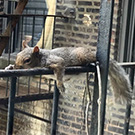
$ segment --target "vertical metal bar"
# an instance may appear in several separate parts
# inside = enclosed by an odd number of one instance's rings
[[[32,35],[32,45],[31,45],[33,48],[34,44],[34,39],[35,27],[35,16],[33,16],[33,22]]]
[[[19,77],[17,77],[17,86],[16,95],[19,95]]]
[[[128,59],[128,60],[133,62],[135,59],[135,53],[134,55],[135,49],[135,37],[134,39],[135,31],[135,16],[134,18],[135,12],[135,1],[131,1],[133,2],[132,5],[133,6],[131,10],[132,14],[131,12],[132,15],[130,20],[130,24],[129,28],[130,26],[130,31],[128,41],[129,39],[128,43],[129,42],[128,46],[130,47],[129,49],[130,51],[128,52],[130,52],[126,59]],[[124,129],[124,135],[128,135],[129,134],[128,130],[129,131],[130,118],[131,110],[131,104],[130,104],[126,106],[125,120]],[[134,82],[134,69],[130,69],[130,71],[129,75],[131,83],[132,88],[133,90]],[[132,53],[131,51],[132,49]]]
[[[126,30],[124,40],[125,38],[124,45],[124,53],[123,60],[126,61],[128,60],[127,56],[128,58],[128,50],[127,52],[128,48],[129,42],[128,38],[129,40],[130,29],[131,31],[130,26],[131,26],[130,23],[132,19],[131,14],[132,16],[131,9],[133,5],[132,0],[128,0],[128,6],[127,15],[127,19],[125,20],[127,20],[126,24],[127,22],[126,26]],[[130,21],[129,22],[129,20],[130,20]]]
[[[104,126],[105,116],[106,102],[107,86],[108,72],[109,62],[110,46],[111,34],[112,26],[113,12],[114,4],[114,0],[101,0],[100,14],[99,27],[98,45],[97,48],[97,60],[99,61],[101,70],[102,89],[101,106],[101,111],[100,118],[101,116],[100,127],[101,127],[99,133],[101,135],[105,134],[104,133]],[[95,121],[94,118],[91,122],[91,125],[95,125],[95,127],[93,127],[95,130],[95,132],[91,134],[93,135],[97,135],[97,126],[94,121]],[[97,114],[96,113],[95,118],[98,118]],[[96,92],[98,89],[96,90],[95,88]],[[94,115],[93,113],[92,115]],[[97,108],[96,109],[97,111]]]
[[[8,94],[9,84],[9,77],[7,77],[6,84],[6,91],[5,95],[7,98]]]
[[[98,85],[97,72],[95,74],[95,79],[94,84],[95,82],[94,86],[93,99],[92,106],[92,110],[91,125],[90,132],[88,132],[92,135],[97,135],[98,129],[98,125],[97,127],[98,123],[98,103],[97,102],[99,94],[98,89]]]
[[[26,16],[24,20],[25,20],[24,25],[25,28],[24,33],[25,31],[24,35],[27,35],[26,31],[27,33],[28,31],[27,30],[28,20],[29,19],[30,19],[30,17]],[[28,9],[26,9],[26,14],[28,14]],[[28,18],[28,19],[27,19],[27,18]],[[30,21],[30,20],[29,20],[29,21]]]
[[[20,32],[20,27],[21,19],[20,17],[18,24],[17,24],[16,37],[16,43],[15,47],[17,47],[15,49],[19,48],[18,43],[19,45],[19,41],[20,35],[19,36]]]
[[[44,17],[43,24],[43,37],[42,46],[42,50],[44,48],[44,44],[45,36],[45,23],[46,17]]]
[[[48,89],[49,93],[51,90],[51,79],[49,79],[49,85],[48,83],[49,87],[49,91]]]
[[[59,95],[59,91],[56,85],[56,81],[55,84],[55,85],[53,97],[53,103],[52,114],[51,127],[51,135],[56,135],[56,127],[57,119],[58,109]]]
[[[22,46],[23,34],[23,27],[24,17],[22,15],[21,20],[21,36],[20,40],[21,38],[20,45],[20,52],[22,50]]]
[[[54,39],[55,29],[56,17],[54,17],[54,22],[53,31],[52,44],[52,48],[54,48]]]
[[[10,31],[11,32],[11,36],[9,37],[8,48],[8,66],[10,63],[10,58],[11,48],[11,44],[12,32]],[[6,87],[6,96],[8,96],[8,90],[9,86],[8,88],[9,81],[9,77],[7,78]],[[8,21],[11,21],[12,18],[10,17],[9,16]],[[10,29],[11,31],[11,27],[12,27],[10,23]]]
[[[8,109],[7,124],[7,128],[6,135],[12,135],[13,131],[13,127],[14,115],[14,102],[16,90],[16,77],[12,77],[11,80],[10,92],[8,104]]]
[[[16,38],[17,40],[16,36],[17,38],[16,34],[17,36],[16,32],[18,28],[18,24],[16,24],[16,26],[13,31],[12,44],[12,52],[14,52],[16,48]],[[17,3],[16,2],[12,2],[12,6],[11,4],[12,8],[12,14],[13,12],[16,7]]]
[[[8,27],[10,27],[10,31],[11,35],[10,35],[9,39],[8,52],[8,66],[10,63],[10,58],[11,48],[12,36],[13,35],[12,30],[12,26],[10,22],[10,26]],[[11,17],[9,17],[9,21],[12,21],[13,18]]]
[[[131,110],[131,104],[128,104],[126,107],[125,120],[124,127],[124,131],[123,135],[128,135],[129,131],[128,133],[129,129],[130,120]],[[134,81],[134,69],[131,69],[130,72],[130,79],[132,87],[133,89]]]
[[[8,9],[7,13],[10,14],[11,12],[11,1],[8,1]],[[5,49],[5,53],[8,53],[9,44],[8,44]],[[7,20],[7,24],[11,21],[11,17],[8,17]]]
[[[41,92],[41,85],[42,75],[40,75],[39,86],[39,95]]]
[[[13,37],[13,47],[12,52],[15,52],[16,48],[17,40],[17,34],[18,24],[17,24],[14,30]]]
[[[30,93],[30,79],[31,79],[29,75],[28,80],[28,96]]]

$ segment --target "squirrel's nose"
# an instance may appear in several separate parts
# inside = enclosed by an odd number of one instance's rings
[[[23,69],[23,66],[21,65],[16,65],[15,63],[15,69]]]

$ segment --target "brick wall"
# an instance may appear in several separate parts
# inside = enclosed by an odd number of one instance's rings
[[[111,58],[118,60],[117,59],[118,52],[119,38],[120,29],[121,25],[120,27],[121,23],[122,11],[122,1],[118,0],[115,0],[114,7],[113,22],[112,30],[111,45]]]
[[[13,131],[14,135],[39,135],[43,134],[50,135],[50,124],[47,123],[33,118],[23,114],[15,112],[14,121],[14,126]],[[23,103],[15,104],[15,108],[16,108],[29,113],[42,118],[49,120],[51,120],[51,114],[52,102],[48,100],[41,100],[43,101],[38,101]],[[0,110],[0,135],[5,135],[6,133],[7,116],[7,112],[5,111]],[[1,107],[3,107],[4,106],[0,106]]]
[[[55,28],[55,30],[54,47],[67,46],[90,46],[96,49],[98,33],[99,12],[100,4],[100,0],[57,0],[57,14],[62,15],[67,15],[70,17],[74,17],[73,15],[75,14],[75,19],[65,19],[57,18]],[[60,96],[59,110],[58,114],[57,129],[57,134],[60,135],[85,135],[86,133],[86,128],[84,122],[83,124],[84,118],[82,114],[82,107],[85,108],[82,103],[84,91],[85,91],[85,85],[81,83],[87,79],[84,78],[80,78],[83,76],[72,76],[72,78],[69,82],[65,83],[66,89],[66,91],[65,95]],[[108,91],[106,111],[105,134],[106,135],[118,135],[123,134],[124,126],[124,121],[125,111],[126,105],[122,105],[118,103],[115,104],[113,98],[112,93],[109,89]],[[117,59],[117,52],[119,40],[119,36],[121,20],[121,10],[122,2],[119,0],[115,0],[114,12],[113,21],[113,25],[111,43],[111,58]],[[135,122],[134,118],[135,114],[133,111],[135,107],[132,107],[131,120],[129,130],[129,135],[135,134]],[[83,23],[84,15],[85,14],[86,14],[90,16],[92,20],[92,24],[88,26]],[[68,8],[76,12],[73,14],[67,14],[66,12]],[[89,119],[91,115],[91,110],[89,113]]]
[[[54,47],[67,46],[89,46],[93,47],[94,51],[96,49],[98,32],[98,23],[100,3],[99,0],[89,1],[91,0],[80,1],[82,0],[57,0],[56,14],[62,15],[66,15],[70,17],[73,19],[64,19],[58,18],[56,19],[55,32],[54,43]],[[57,131],[57,135],[86,135],[86,127],[84,123],[84,110],[86,106],[86,102],[84,103],[83,103],[83,99],[85,91],[86,85],[86,77],[85,73],[80,75],[75,75],[70,77],[69,81],[65,82],[64,84],[66,89],[65,94],[61,95],[60,98],[58,112]],[[92,25],[87,25],[83,23],[84,19],[84,14],[86,14],[91,17],[92,21]],[[72,15],[73,14],[67,14],[67,9],[71,9],[76,12]],[[89,80],[92,85],[90,89],[92,92],[93,86],[93,80]],[[87,100],[87,96],[85,96],[84,101],[88,101]],[[91,111],[89,114],[89,119],[91,115]],[[72,18],[73,16],[75,14],[75,19]],[[91,74],[91,77],[93,77],[93,74]]]
[[[15,111],[14,114],[14,124],[13,131],[15,135],[40,135],[45,133],[46,135],[50,135],[50,133],[51,125],[47,123],[33,118],[23,114],[19,113]],[[39,101],[27,102],[16,104],[15,103],[15,108],[34,115],[51,121],[52,100],[41,100]],[[19,80],[19,87],[17,82],[17,87],[19,91],[19,93],[18,93],[20,96],[25,95],[28,93],[28,83],[29,77],[20,77]],[[6,134],[7,116],[7,111],[3,111],[0,109],[0,135],[4,135]],[[46,89],[49,93],[49,89],[51,90],[52,87],[52,90],[54,86],[54,82],[52,80],[51,82],[45,79],[47,78],[43,77],[42,76],[40,87],[41,85],[41,93],[45,93],[47,92]],[[30,89],[30,94],[35,93],[37,93],[39,89],[39,78],[37,75],[36,77],[32,77],[30,78],[31,82]],[[6,89],[6,85],[5,78],[2,82],[2,78],[0,78],[1,79],[0,84],[0,98],[4,98],[5,96],[4,92]],[[4,106],[0,105],[0,108],[6,108]],[[49,83],[51,87],[50,87],[48,87],[48,83]],[[34,88],[38,87],[37,88],[37,89]],[[4,87],[5,87],[5,88],[1,88]]]
[[[55,29],[56,28],[55,32],[55,36],[54,47],[63,46],[92,46],[95,48],[97,44],[98,27],[97,29],[99,14],[99,8],[100,2],[97,0],[91,1],[87,0],[83,1],[73,0],[58,0],[57,3],[57,13],[55,14],[63,15],[67,15],[70,17],[74,17],[72,14],[68,14],[66,11],[68,10],[66,9],[71,9],[76,13],[74,13],[75,15],[75,19],[64,19],[58,18],[57,17]],[[88,26],[83,23],[84,15],[85,14],[86,14],[91,17],[92,21],[92,25]]]
[[[68,76],[70,79],[64,83],[65,85],[66,90],[64,94],[60,95],[58,110],[57,130],[57,135],[86,135],[86,127],[84,123],[84,119],[85,115],[84,114],[84,110],[86,106],[86,102],[88,101],[88,94],[84,95],[86,88],[86,74],[80,74],[78,75],[70,76],[70,77]],[[91,75],[90,81],[89,83],[91,84],[90,91],[92,91],[93,87],[93,75],[91,72],[90,77]],[[89,112],[89,118],[90,120],[91,112],[91,106]],[[83,99],[84,96],[84,101]],[[89,122],[90,124],[90,121]]]
[[[98,32],[99,11],[100,5],[100,0],[57,0],[57,14],[64,15],[68,15],[72,19],[65,19],[57,18],[56,21],[54,43],[54,47],[65,46],[90,46],[96,49]],[[59,104],[58,108],[57,135],[86,135],[86,127],[84,123],[84,111],[86,107],[86,103],[88,102],[88,93],[84,95],[86,88],[86,74],[79,74],[81,75],[68,76],[64,79],[68,80],[65,83],[66,90],[64,94],[60,96]],[[106,113],[105,131],[105,135],[118,135],[123,134],[123,127],[125,111],[125,106],[118,104],[114,104],[112,95],[111,91],[108,91]],[[14,132],[17,135],[25,135],[29,134],[30,135],[34,135],[43,134],[50,135],[50,125],[46,125],[45,123],[39,121],[21,114],[15,113]],[[51,107],[51,101],[36,101],[33,102],[17,104],[16,107],[20,109],[24,110],[44,118],[50,119]],[[121,6],[120,0],[115,0],[114,17],[112,36],[111,42],[112,46],[111,45],[112,59],[117,53],[118,39],[120,20],[120,16],[121,10],[118,9],[122,7]],[[6,120],[7,116],[6,112],[0,111],[0,134],[5,135],[6,125]],[[130,131],[129,135],[133,135],[135,132],[135,118],[134,107],[133,105],[131,116]],[[90,16],[92,20],[92,24],[88,25],[83,23],[84,19],[84,13]],[[92,95],[93,85],[93,73],[90,73],[90,90]],[[89,125],[90,127],[91,108],[90,106],[88,115],[89,119]],[[75,13],[68,13],[68,8],[72,9]],[[76,18],[74,20],[73,18],[75,14]]]

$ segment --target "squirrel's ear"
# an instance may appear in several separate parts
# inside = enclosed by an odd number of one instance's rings
[[[39,53],[39,47],[37,46],[35,46],[33,50],[33,53]]]
[[[22,42],[22,50],[29,47],[24,39]]]
[[[31,40],[32,38],[33,37],[29,35],[25,35],[24,40],[22,42],[22,50],[29,47],[28,44]]]

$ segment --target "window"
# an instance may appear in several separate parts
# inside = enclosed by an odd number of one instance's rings
[[[124,0],[123,3],[123,9],[122,24],[121,32],[120,37],[119,55],[119,61],[126,61],[124,62],[129,61],[133,61],[135,53],[133,53],[134,43],[135,21],[135,1],[133,0]]]

